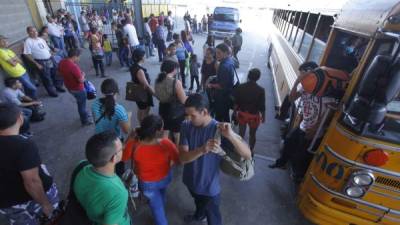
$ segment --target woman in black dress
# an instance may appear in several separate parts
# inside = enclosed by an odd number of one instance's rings
[[[138,122],[141,122],[143,118],[149,115],[150,107],[154,106],[153,105],[153,100],[152,95],[154,94],[154,90],[153,89],[150,85],[151,81],[146,69],[141,65],[144,63],[145,56],[145,52],[141,49],[135,49],[133,52],[132,56],[133,64],[130,68],[131,78],[132,78],[132,82],[142,85],[147,92],[147,100],[143,102],[138,101],[136,102],[138,109],[137,116]]]

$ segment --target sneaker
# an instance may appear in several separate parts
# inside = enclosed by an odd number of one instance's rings
[[[184,218],[184,222],[190,224],[203,224],[207,223],[207,218],[205,217],[201,219],[194,218],[196,217],[193,215],[185,215]]]
[[[56,89],[57,91],[63,93],[67,91],[62,87],[56,87]]]
[[[86,122],[81,125],[84,126],[89,126],[93,124],[93,122],[91,121],[86,121]]]
[[[273,169],[277,168],[282,169],[286,169],[286,165],[284,164],[275,163],[273,164],[268,165],[269,168]]]
[[[27,139],[33,136],[33,133],[29,131],[27,132],[25,132],[21,134],[19,134],[25,138],[27,138]]]
[[[58,94],[56,93],[49,93],[50,98],[51,97],[55,97],[53,98],[58,97]]]
[[[303,180],[304,176],[300,175],[299,175],[292,173],[290,176],[293,181],[297,184],[300,184]]]

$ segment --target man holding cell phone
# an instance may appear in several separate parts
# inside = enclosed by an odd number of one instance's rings
[[[208,225],[222,225],[222,220],[219,208],[220,202],[219,166],[222,158],[220,155],[216,154],[220,148],[224,149],[230,143],[240,156],[246,159],[251,159],[251,152],[249,148],[233,131],[229,123],[219,123],[210,116],[208,101],[199,94],[191,94],[185,102],[185,110],[189,120],[184,121],[181,126],[179,151],[180,161],[184,164],[183,181],[194,199],[196,206],[196,210],[194,214],[184,216],[185,223],[200,221],[208,221]]]

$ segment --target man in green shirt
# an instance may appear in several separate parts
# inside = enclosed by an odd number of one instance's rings
[[[115,165],[122,160],[122,144],[115,132],[107,131],[95,135],[90,138],[86,145],[86,156],[90,164],[82,169],[75,178],[73,190],[79,202],[85,210],[90,219],[100,225],[131,225],[131,219],[128,213],[128,192],[120,178],[115,173]]]

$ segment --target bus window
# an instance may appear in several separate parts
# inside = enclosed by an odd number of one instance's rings
[[[290,22],[290,26],[287,32],[287,35],[286,36],[289,43],[292,38],[293,36],[294,31],[293,33],[295,26],[296,28],[296,19],[298,18],[299,12],[292,12],[292,17]]]
[[[301,13],[303,14],[301,18],[300,23],[298,27],[298,31],[297,33],[296,31],[297,35],[295,39],[294,49],[298,50],[297,49],[299,48],[301,40],[303,35],[303,31],[306,24],[306,23],[309,13]]]
[[[368,43],[368,39],[360,37],[340,31],[336,31],[338,32],[335,40],[327,59],[326,66],[338,69],[343,70],[351,74],[353,70],[357,67],[360,60],[364,53],[366,47]]]
[[[301,12],[297,12],[295,16],[295,17],[291,31],[289,35],[290,35],[288,40],[289,42],[289,43],[293,44],[293,42],[295,39],[295,37],[297,33],[297,28],[299,24],[301,15],[304,13]]]
[[[315,28],[317,25],[319,15],[317,14],[310,14],[309,20],[307,25],[306,26],[303,42],[300,47],[300,52],[299,52],[303,59],[306,60],[307,56],[307,54],[311,45],[313,37],[313,33]]]
[[[288,22],[287,28],[284,30],[284,34],[283,34],[286,39],[288,39],[290,34],[290,30],[292,29],[293,25],[293,21],[295,17],[295,13],[294,11],[290,11],[289,13]]]
[[[322,16],[320,20],[320,24],[318,25],[318,29],[316,33],[314,43],[310,52],[309,60],[308,58],[307,61],[313,61],[319,63],[320,60],[323,53],[325,49],[327,40],[329,36],[331,27],[334,21],[333,17],[331,16]]]

